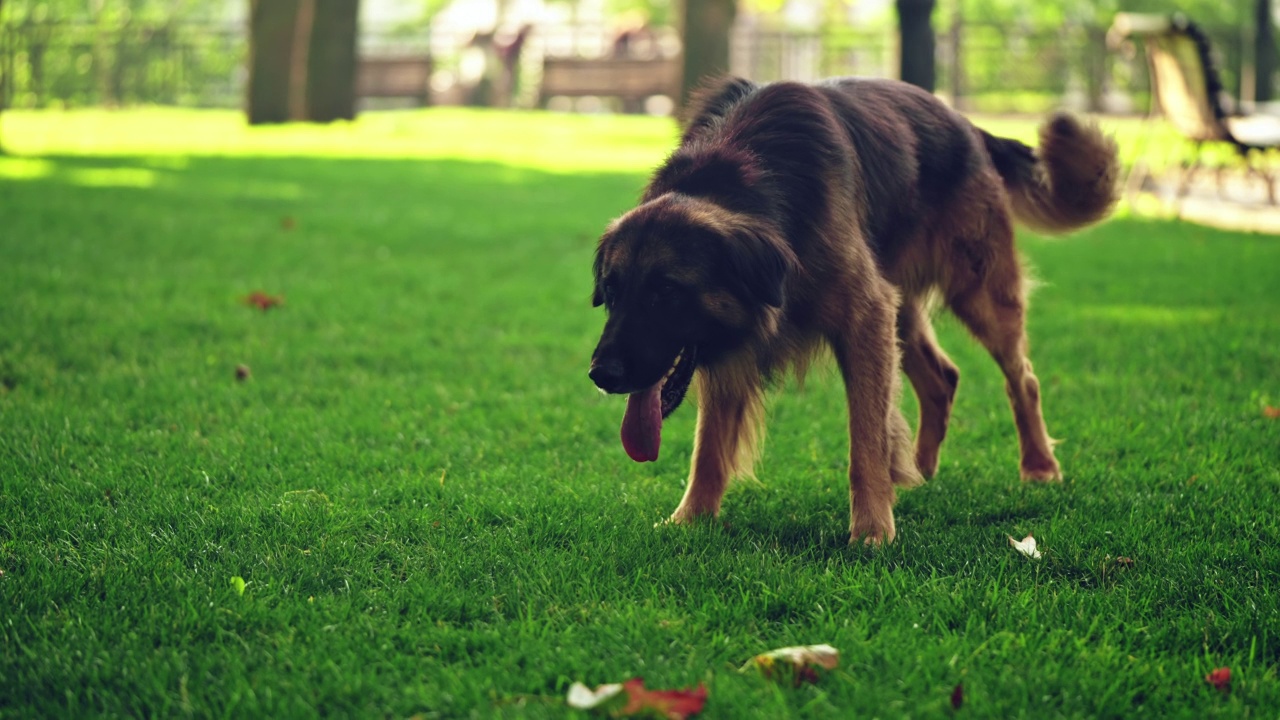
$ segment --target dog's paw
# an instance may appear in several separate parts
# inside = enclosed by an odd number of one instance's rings
[[[915,458],[916,466],[924,479],[931,479],[936,475],[939,464],[939,454],[937,448],[927,450],[917,449]]]
[[[1021,467],[1021,477],[1024,482],[1045,483],[1062,482],[1062,474],[1059,466],[1056,461],[1051,460],[1047,462],[1031,463],[1024,462]]]
[[[850,532],[850,544],[856,544],[860,542],[868,546],[877,547],[893,542],[896,536],[896,529],[892,512],[888,512],[887,518],[857,518],[852,525]]]
[[[715,510],[699,510],[681,505],[675,510],[669,518],[660,522],[655,524],[655,527],[661,527],[667,525],[691,525],[702,520],[712,519],[719,513]]]

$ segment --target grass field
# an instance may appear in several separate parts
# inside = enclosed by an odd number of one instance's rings
[[[371,115],[351,126],[248,130],[229,112],[4,113],[0,192],[0,717],[179,716],[564,717],[567,685],[643,678],[650,687],[708,686],[707,717],[1278,717],[1280,700],[1280,422],[1263,414],[1280,396],[1280,240],[1123,217],[1067,240],[1021,239],[1043,282],[1031,309],[1032,350],[1067,481],[1029,488],[1018,481],[1016,441],[997,368],[951,319],[938,322],[941,339],[963,374],[940,475],[898,503],[899,542],[880,551],[848,546],[843,395],[829,373],[774,394],[761,483],[732,487],[720,523],[654,529],[681,497],[695,412],[686,406],[668,422],[660,462],[631,464],[617,440],[623,402],[596,394],[585,371],[603,316],[589,305],[591,247],[607,220],[628,207],[675,135],[664,120],[438,112]],[[841,667],[811,686],[780,687],[736,670],[754,654],[787,644],[831,643],[842,651]],[[239,300],[254,289],[284,295],[284,306],[260,313]],[[1045,554],[1038,562],[1015,553],[1005,537],[1033,533]],[[1204,674],[1224,665],[1233,671],[1230,693],[1208,686]],[[958,683],[966,700],[957,712],[949,700]]]

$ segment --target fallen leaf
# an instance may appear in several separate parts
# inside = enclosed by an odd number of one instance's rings
[[[798,686],[804,682],[816,682],[818,678],[817,668],[832,670],[838,666],[840,652],[830,645],[821,645],[786,647],[757,655],[745,667],[754,666],[766,677],[777,680],[786,679]]]
[[[230,578],[230,584],[237,593],[238,595],[243,596],[243,595],[247,586],[246,582],[241,576],[234,576]]]
[[[1264,416],[1270,419],[1280,419],[1280,408],[1271,406],[1265,406],[1263,410]]]
[[[628,703],[618,712],[622,716],[645,714],[656,714],[669,720],[684,720],[690,716],[699,713],[704,707],[707,697],[705,686],[701,684],[695,689],[666,691],[644,689],[643,679],[637,678],[624,683],[623,687],[628,696]]]
[[[960,709],[964,701],[964,693],[962,684],[957,684],[953,690],[950,699],[952,708],[956,710]]]
[[[635,678],[624,683],[600,685],[594,691],[578,681],[571,685],[566,701],[570,707],[609,714],[615,717],[626,717],[639,715],[664,718],[668,720],[683,720],[700,712],[705,704],[707,696],[705,687],[700,684],[695,690],[678,690],[666,691],[645,689],[642,678]]]
[[[1008,535],[1010,544],[1021,553],[1029,557],[1037,559],[1043,555],[1037,550],[1036,541],[1033,536],[1029,534],[1021,541],[1013,540],[1015,539]]]
[[[1217,690],[1225,692],[1229,691],[1231,679],[1231,668],[1223,667],[1212,671],[1205,676],[1205,681],[1214,686]]]
[[[249,366],[242,364],[238,364],[235,369],[235,376],[238,381],[246,381],[250,376],[251,372]]]
[[[272,308],[283,304],[284,300],[283,296],[269,294],[259,290],[255,290],[243,298],[242,302],[251,307],[256,307],[264,312]]]
[[[1116,564],[1125,567],[1133,567],[1135,563],[1134,560],[1126,556],[1121,556],[1116,558]]]
[[[623,685],[617,683],[600,685],[593,691],[580,682],[575,682],[570,686],[566,702],[570,707],[583,710],[604,709],[612,700],[617,699],[620,706],[623,695]]]

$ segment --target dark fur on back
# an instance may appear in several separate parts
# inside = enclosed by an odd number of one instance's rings
[[[1018,219],[1044,232],[1066,232],[1099,221],[1115,206],[1118,168],[1114,143],[1066,114],[1055,115],[1041,130],[1043,159],[1021,141],[997,137],[976,127],[923,90],[901,83],[850,78],[833,80],[815,87],[788,82],[763,87],[739,78],[727,78],[703,88],[695,97],[681,147],[657,173],[645,198],[676,188],[697,195],[716,195],[727,204],[741,208],[758,207],[764,216],[782,208],[805,218],[814,216],[807,204],[821,201],[825,193],[804,178],[820,178],[831,162],[847,164],[859,176],[868,240],[882,263],[891,264],[901,248],[896,239],[912,235],[967,178],[993,167],[1009,190]],[[779,186],[790,196],[785,208],[760,205],[774,199]],[[832,133],[838,127],[846,143]]]

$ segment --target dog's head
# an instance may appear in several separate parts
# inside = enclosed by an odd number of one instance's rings
[[[786,276],[796,260],[791,250],[765,222],[705,200],[669,192],[641,205],[612,224],[600,240],[595,259],[594,305],[606,307],[607,321],[591,362],[590,377],[605,392],[630,394],[622,431],[624,448],[635,461],[656,460],[662,420],[680,405],[698,365],[710,367],[752,339],[770,308],[782,307]]]

